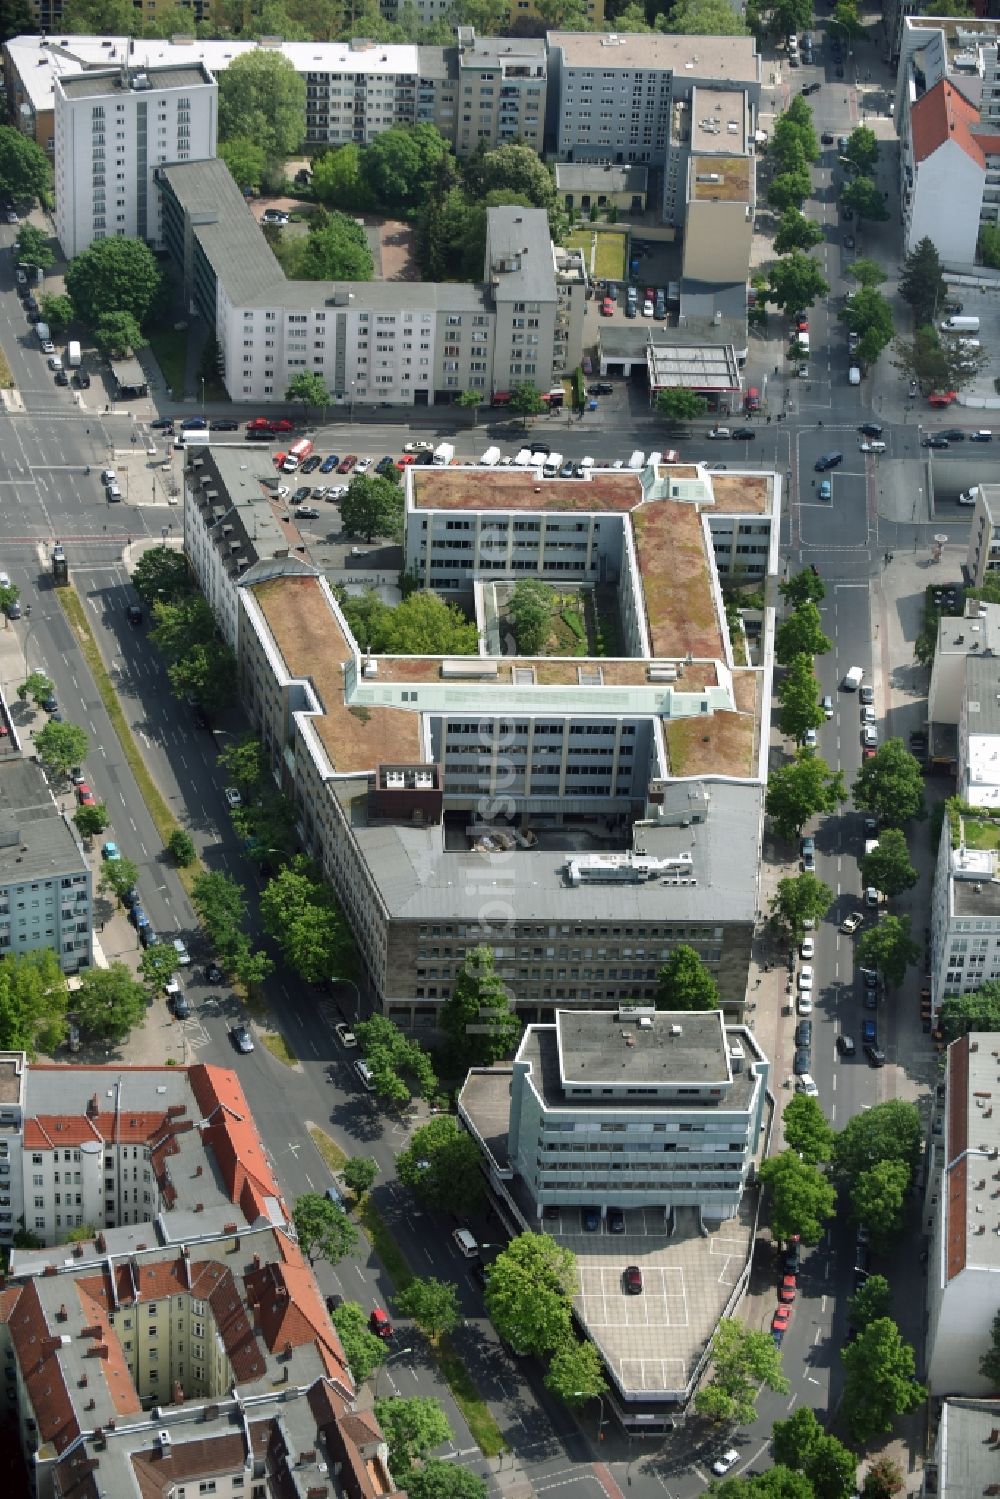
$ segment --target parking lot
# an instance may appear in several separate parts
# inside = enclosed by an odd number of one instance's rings
[[[592,1337],[625,1387],[650,1392],[685,1388],[696,1362],[735,1289],[752,1248],[752,1194],[746,1194],[739,1216],[702,1234],[693,1210],[679,1211],[673,1235],[668,1234],[664,1210],[634,1209],[625,1212],[625,1233],[611,1234],[603,1221],[597,1233],[584,1231],[579,1211],[561,1210],[559,1221],[546,1221],[546,1229],[573,1251],[577,1260],[580,1287],[574,1305]],[[642,1271],[642,1294],[630,1294],[625,1290],[624,1269],[635,1264]]]

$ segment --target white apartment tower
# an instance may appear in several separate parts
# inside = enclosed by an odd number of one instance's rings
[[[161,197],[154,185],[154,172],[164,164],[214,158],[217,150],[217,84],[205,64],[195,59],[188,63],[138,70],[127,65],[57,78],[54,89],[56,229],[64,255],[70,259],[88,248],[94,240],[112,236],[137,237],[156,249],[161,249]]]

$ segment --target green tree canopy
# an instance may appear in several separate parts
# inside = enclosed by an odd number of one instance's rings
[[[454,1330],[461,1318],[457,1286],[453,1283],[441,1281],[433,1277],[415,1277],[408,1286],[397,1295],[396,1303],[402,1312],[413,1319],[417,1326],[430,1338],[435,1341]]]
[[[432,124],[421,123],[411,126],[395,126],[383,132],[365,148],[362,163],[364,177],[373,201],[386,210],[415,209],[454,172],[448,143]]]
[[[45,673],[33,670],[17,688],[17,695],[20,701],[25,702],[29,696],[36,706],[40,706],[45,699],[54,693],[54,685],[52,681]]]
[[[812,119],[812,113],[803,97],[797,95],[783,114],[778,117],[773,129],[769,149],[772,155],[788,170],[795,170],[803,160],[810,165],[819,159],[819,143]]]
[[[16,241],[16,256],[19,263],[27,266],[36,267],[44,271],[51,267],[54,262],[55,256],[51,243],[46,235],[26,220],[19,225]]]
[[[184,551],[158,546],[143,551],[135,565],[132,575],[132,583],[141,598],[150,606],[160,599],[171,602],[191,591],[191,580]]]
[[[54,336],[58,337],[66,333],[75,316],[75,311],[71,299],[64,294],[48,293],[41,298],[39,306],[42,319],[46,322]]]
[[[504,144],[473,155],[465,165],[463,173],[467,190],[475,196],[483,197],[494,191],[514,192],[521,195],[524,203],[541,208],[550,208],[556,201],[555,177],[531,146],[516,144]]]
[[[811,182],[807,165],[802,161],[791,170],[778,173],[768,184],[766,197],[768,205],[782,215],[792,209],[800,210],[811,189]],[[807,273],[805,266],[795,268],[794,276],[787,263],[791,256],[778,261],[771,274],[772,299],[783,304],[785,296],[790,294],[792,286],[808,291],[815,288],[820,278],[816,264],[810,257],[804,257],[815,270]],[[800,298],[792,296],[791,301],[793,307],[801,302]],[[814,290],[808,306],[821,293]],[[792,254],[801,255],[802,251],[793,251]]]
[[[826,588],[821,576],[810,567],[806,567],[779,583],[779,591],[784,601],[794,608],[806,602],[820,604],[826,596]]]
[[[140,970],[146,982],[155,988],[163,988],[169,979],[173,977],[179,965],[177,952],[172,942],[159,942],[151,945],[143,951],[140,961]]]
[[[861,289],[841,310],[839,316],[849,329],[859,335],[858,355],[867,364],[873,363],[892,340],[894,333],[891,307],[885,297],[872,285],[863,285]]]
[[[696,950],[687,944],[679,943],[671,950],[667,962],[659,969],[655,999],[656,1009],[667,1011],[711,1010],[719,1007],[720,1002],[718,986],[713,976]]]
[[[452,1435],[451,1427],[439,1402],[432,1397],[393,1398],[375,1400],[375,1414],[388,1446],[390,1470],[401,1486],[405,1485],[407,1476],[412,1465],[426,1458],[434,1448],[448,1441]]]
[[[359,1385],[371,1375],[385,1360],[388,1349],[385,1341],[369,1330],[367,1312],[357,1303],[348,1301],[343,1303],[331,1313],[331,1320],[338,1333],[354,1382]]]
[[[658,17],[658,30],[685,35],[744,35],[748,30],[741,15],[728,4],[728,0],[675,0],[665,16]]]
[[[117,902],[121,902],[126,892],[138,883],[138,868],[134,862],[123,857],[116,860],[103,861],[98,889],[114,896]]]
[[[385,1016],[376,1015],[355,1025],[355,1032],[365,1054],[365,1059],[372,1074],[374,1092],[387,1102],[398,1105],[406,1104],[415,1091],[425,1098],[432,1098],[437,1088],[437,1079],[430,1059],[418,1041],[407,1038],[399,1028]]]
[[[231,742],[217,757],[217,763],[245,795],[254,796],[264,782],[268,771],[267,762],[261,742],[254,734],[249,733]]]
[[[341,521],[344,531],[349,535],[361,536],[369,543],[376,537],[398,538],[402,533],[403,513],[403,499],[399,486],[390,480],[379,475],[371,476],[364,474],[352,479],[340,505]]]
[[[790,1238],[799,1233],[805,1244],[817,1244],[822,1236],[825,1223],[835,1212],[836,1192],[826,1176],[814,1166],[802,1160],[795,1149],[788,1149],[769,1157],[759,1167],[759,1179],[771,1188],[771,1224],[773,1233],[779,1238]]]
[[[102,314],[91,325],[95,345],[100,353],[107,359],[128,358],[146,346],[148,341],[142,333],[139,321],[128,311],[119,311]]]
[[[439,1012],[439,1027],[449,1039],[463,1071],[472,1066],[489,1066],[511,1055],[521,1035],[522,1024],[514,1009],[510,992],[495,970],[493,952],[488,946],[480,945],[468,951],[450,995]]]
[[[852,795],[856,808],[876,814],[881,825],[900,826],[913,818],[921,816],[924,809],[923,777],[919,763],[905,747],[901,738],[889,738],[883,742],[874,756],[863,762],[852,786]]]
[[[856,1491],[857,1459],[841,1442],[825,1433],[811,1408],[801,1405],[788,1420],[775,1422],[772,1434],[773,1448],[776,1462],[802,1474],[808,1479],[814,1499],[849,1499]]]
[[[878,139],[873,130],[865,125],[858,125],[850,134],[843,154],[857,173],[862,176],[871,176],[878,162],[879,150]]]
[[[524,655],[539,655],[548,637],[556,600],[555,590],[538,578],[527,578],[516,581],[507,606],[507,617],[513,629],[518,649]]]
[[[670,422],[684,422],[698,419],[706,415],[708,408],[708,401],[696,392],[681,386],[662,388],[655,397],[655,410]]]
[[[797,657],[803,655],[810,657],[828,652],[831,648],[831,641],[823,634],[820,612],[816,604],[807,600],[797,605],[778,626],[775,637],[775,656],[780,664],[787,666]]]
[[[297,151],[305,135],[306,82],[290,61],[279,52],[254,49],[235,58],[218,77],[218,125],[221,142],[238,138],[255,142],[268,158],[284,158]]]
[[[840,202],[853,210],[858,221],[880,222],[888,219],[889,213],[881,190],[871,176],[859,175],[841,188]]]
[[[0,126],[0,188],[15,201],[40,198],[51,188],[52,170],[46,153],[30,138],[12,126]]]
[[[869,257],[857,257],[844,271],[863,288],[876,289],[886,281],[886,274],[880,263]]]
[[[856,0],[837,0],[830,18],[829,27],[831,35],[837,35],[848,40],[861,38],[864,34],[864,26],[858,15]]]
[[[73,816],[74,823],[81,835],[86,838],[91,838],[99,835],[109,827],[111,818],[104,802],[95,804],[78,806]]]
[[[484,1201],[484,1189],[478,1148],[467,1131],[461,1128],[453,1115],[440,1114],[414,1131],[408,1147],[396,1157],[397,1176],[428,1206],[445,1211],[475,1211]]]
[[[896,1324],[887,1317],[870,1323],[853,1343],[842,1348],[841,1354],[846,1370],[842,1412],[852,1439],[859,1443],[869,1442],[877,1434],[891,1431],[895,1416],[914,1410],[927,1398],[927,1391],[915,1379],[915,1356],[912,1346],[904,1342]]]
[[[65,1016],[67,1000],[67,983],[54,952],[47,948],[15,956],[9,955],[0,958],[0,1045],[4,1050],[25,1051],[32,1059],[38,1050],[51,1055],[65,1037]]]
[[[88,752],[90,738],[82,728],[66,721],[50,721],[35,735],[35,749],[43,764],[59,774],[65,775],[73,766],[82,764]]]
[[[981,1375],[989,1381],[994,1389],[1000,1387],[1000,1310],[994,1316],[991,1324],[990,1345],[980,1358],[979,1368]]]
[[[302,404],[308,409],[312,408],[323,409],[329,404],[331,397],[322,376],[316,372],[300,371],[291,378],[285,394],[285,401]]]
[[[797,741],[802,741],[808,729],[816,729],[825,721],[825,715],[819,700],[819,685],[813,669],[813,657],[807,653],[792,658],[778,684],[779,707],[778,724],[781,733]]]
[[[851,1191],[851,1211],[856,1220],[870,1229],[877,1247],[885,1251],[903,1231],[905,1218],[906,1197],[911,1181],[911,1172],[908,1164],[900,1161],[880,1161],[855,1178]]]
[[[811,750],[800,749],[791,763],[780,767],[770,774],[766,798],[766,809],[779,836],[789,841],[796,838],[807,821],[818,813],[831,813],[847,797],[842,772],[830,770],[825,761]]]
[[[369,589],[361,596],[338,593],[337,597],[356,640],[363,650],[396,655],[473,655],[478,649],[477,627],[468,620],[459,607],[430,590],[412,591],[398,606],[385,605],[374,590]]]
[[[312,186],[318,201],[331,208],[338,208],[357,212],[371,206],[371,196],[363,169],[363,147],[352,142],[326,153],[313,163]]]
[[[349,1159],[345,1165],[342,1174],[345,1184],[356,1197],[362,1196],[370,1190],[378,1174],[379,1169],[377,1161],[370,1157],[356,1156]]]
[[[774,916],[787,930],[793,941],[800,941],[806,930],[806,921],[810,920],[816,925],[823,919],[833,902],[833,891],[813,873],[807,871],[794,876],[783,877],[778,883],[775,894],[770,900],[770,908]]]
[[[910,937],[910,916],[883,915],[880,921],[865,932],[858,945],[858,959],[863,965],[875,968],[890,984],[898,985],[903,982],[907,968],[918,961],[921,949]]]
[[[276,941],[286,961],[296,974],[307,983],[318,984],[334,974],[350,972],[354,967],[355,949],[351,931],[330,886],[314,877],[308,860],[299,856],[274,875],[261,893],[260,910],[264,928]]]
[[[881,1161],[898,1161],[907,1165],[912,1171],[916,1163],[922,1134],[919,1114],[915,1105],[895,1099],[874,1106],[851,1117],[835,1139],[833,1161],[834,1175],[839,1185],[849,1192],[858,1178]]]
[[[871,1274],[865,1278],[848,1302],[848,1311],[852,1325],[857,1329],[862,1329],[874,1321],[889,1316],[891,1311],[891,1291],[888,1282],[884,1276]]]
[[[207,871],[196,876],[192,886],[192,901],[221,966],[231,973],[235,973],[237,956],[243,952],[242,944],[247,941],[243,928],[247,913],[245,888],[223,872]]]
[[[823,238],[823,230],[821,226],[808,218],[796,207],[790,207],[782,214],[774,240],[774,251],[783,255],[795,250],[808,251],[820,243]]]
[[[522,417],[525,427],[529,418],[539,415],[545,410],[545,405],[536,387],[529,383],[522,382],[514,385],[511,390],[509,408],[513,414]]]
[[[146,1018],[146,993],[142,985],[136,982],[128,966],[118,960],[105,969],[93,967],[82,970],[79,976],[79,985],[73,996],[73,1009],[82,1030],[95,1037],[118,1044]]]
[[[890,1499],[904,1487],[905,1477],[899,1464],[887,1453],[872,1462],[866,1474],[862,1491],[863,1499]]]
[[[487,1499],[487,1483],[474,1472],[452,1461],[432,1457],[406,1475],[406,1488],[409,1499]]]
[[[160,289],[162,276],[154,254],[143,241],[133,238],[112,236],[92,243],[90,247],[72,260],[66,270],[66,289],[80,315],[89,326],[95,327],[110,314],[127,313],[141,325]]]
[[[571,1336],[555,1350],[544,1379],[545,1387],[570,1407],[577,1407],[605,1392],[607,1387],[602,1360],[594,1344],[589,1341],[581,1342]]]
[[[262,144],[243,136],[236,136],[219,144],[218,155],[225,163],[238,187],[243,191],[259,192],[264,179],[267,165],[267,156]]]
[[[902,831],[894,828],[886,828],[881,832],[877,848],[870,853],[865,854],[860,863],[863,885],[877,888],[890,898],[896,896],[913,887],[917,881],[917,872],[911,861],[905,836]]]
[[[818,1099],[804,1094],[795,1094],[789,1101],[783,1112],[783,1126],[785,1139],[789,1147],[798,1153],[804,1162],[811,1165],[818,1165],[829,1160],[832,1154],[834,1133],[822,1110]]]
[[[293,1211],[293,1219],[300,1246],[312,1266],[320,1258],[333,1266],[358,1246],[358,1233],[345,1212],[322,1193],[310,1192],[297,1197]]]
[[[493,1263],[485,1293],[486,1308],[499,1334],[518,1351],[542,1355],[559,1347],[569,1338],[571,1327],[571,1296],[575,1288],[576,1273],[574,1253],[548,1235],[526,1232],[516,1237]]]
[[[811,256],[801,251],[794,251],[775,262],[770,269],[768,299],[775,302],[786,314],[801,309],[807,309],[817,300],[828,294],[829,286],[821,274],[818,264]],[[776,178],[772,184],[772,189],[782,179]]]
[[[324,213],[324,221],[311,226],[306,236],[282,241],[280,258],[287,277],[298,280],[338,280],[367,281],[372,279],[374,272],[373,258],[363,227],[346,214],[335,209]],[[321,401],[310,404],[321,405],[327,404]]]
[[[718,1324],[711,1343],[711,1378],[697,1393],[694,1403],[697,1412],[711,1420],[741,1425],[750,1424],[756,1417],[755,1400],[762,1385],[776,1393],[786,1393],[790,1385],[781,1370],[780,1354],[769,1333],[749,1328],[734,1318],[725,1317]]]
[[[992,1031],[1000,1028],[1000,980],[986,979],[977,990],[960,995],[946,995],[938,1012],[938,1024],[949,1042],[970,1032]]]
[[[945,304],[946,288],[941,267],[941,262],[935,245],[929,237],[923,236],[906,258],[899,284],[899,293],[912,309],[914,322],[917,327],[934,322],[938,311]]]
[[[193,863],[196,857],[196,851],[193,839],[187,831],[181,828],[176,828],[170,835],[167,844],[167,851],[178,867],[186,867]]]

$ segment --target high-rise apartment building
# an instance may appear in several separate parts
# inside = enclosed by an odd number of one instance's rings
[[[72,826],[55,801],[41,768],[32,761],[10,758],[0,768],[0,954],[16,955],[47,948],[55,952],[65,973],[73,973],[92,962],[93,889],[90,868]]]
[[[192,62],[143,70],[127,66],[62,76],[55,80],[55,172],[56,230],[67,260],[86,250],[95,239],[118,236],[136,237],[158,249],[162,247],[161,204],[154,174],[167,163],[215,158],[217,143],[217,84],[203,62]]]

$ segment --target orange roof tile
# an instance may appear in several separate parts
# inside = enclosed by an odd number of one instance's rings
[[[281,1199],[280,1190],[275,1182],[265,1157],[262,1144],[241,1086],[234,1071],[216,1066],[196,1065],[189,1069],[190,1082],[205,1121],[201,1128],[202,1140],[214,1153],[231,1200],[239,1205],[251,1224],[265,1213],[265,1198]]]
[[[915,162],[919,165],[951,139],[979,166],[985,168],[985,154],[983,148],[972,133],[972,127],[979,123],[979,111],[947,79],[943,79],[911,107],[911,127]]]
[[[250,1270],[244,1277],[248,1299],[256,1308],[262,1334],[269,1349],[274,1353],[289,1343],[292,1347],[315,1343],[327,1373],[353,1389],[351,1378],[340,1341],[327,1313],[315,1279],[297,1244],[281,1235],[276,1237],[283,1263],[269,1263]]]

